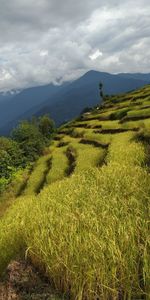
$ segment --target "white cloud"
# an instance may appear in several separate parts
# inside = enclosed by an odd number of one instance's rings
[[[91,60],[95,60],[99,57],[104,55],[103,54],[99,49],[97,50],[93,53],[94,54],[89,55],[89,57]]]
[[[1,69],[0,77],[0,81],[3,81],[11,79],[12,75],[11,77],[11,74],[4,69]]]
[[[46,50],[42,50],[41,52],[40,50],[40,55],[41,57],[48,56],[48,51]]]

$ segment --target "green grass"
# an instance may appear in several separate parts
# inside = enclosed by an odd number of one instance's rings
[[[88,139],[94,140],[102,143],[109,143],[111,139],[111,134],[104,134],[104,135],[100,133],[101,129],[96,129],[98,130],[94,129],[90,128],[91,129],[84,129],[84,130],[81,128],[75,128],[74,131],[74,136],[71,136],[71,138],[73,138],[77,137],[77,141],[79,142],[81,137]],[[70,141],[74,142],[74,139],[66,138],[62,140],[65,142],[72,142]],[[99,133],[95,133],[94,131],[99,131]],[[109,121],[108,128],[109,130],[109,125],[110,123]],[[105,126],[104,127],[107,129],[107,125]],[[103,123],[102,122],[100,123],[103,124]],[[102,127],[103,129],[103,125],[102,125]],[[106,124],[104,123],[104,124],[104,125]],[[119,124],[118,125],[119,127]]]
[[[74,133],[74,137],[79,136],[79,138],[82,134],[82,137],[85,133],[86,132],[91,129],[85,129],[78,127],[80,128],[77,127],[73,129],[75,130],[73,131]]]
[[[145,116],[145,117],[149,116],[150,118],[150,108],[146,108],[148,109],[142,109],[141,111],[141,109],[129,111],[127,115],[127,117],[141,117]]]
[[[50,168],[51,154],[50,154],[43,156],[37,161],[32,173],[31,174],[27,183],[27,185],[24,191],[23,190],[23,195],[29,195],[39,193],[41,188],[43,187],[45,180],[45,172],[48,172],[49,168]]]
[[[51,184],[53,182],[63,179],[66,175],[66,171],[68,164],[68,160],[65,153],[66,147],[63,147],[59,148],[54,148],[52,154],[52,165],[50,170],[48,174],[47,175],[46,180],[46,184]]]
[[[78,143],[80,142],[80,138],[73,138],[75,137],[65,136],[67,137],[62,140],[65,142],[69,142],[69,143],[76,151],[77,155],[76,162],[75,173],[81,171],[85,171],[87,168],[96,166],[95,167],[103,161],[105,150],[104,150],[100,148],[96,148],[91,145],[85,145]],[[100,142],[106,143],[106,140],[108,140],[108,138],[104,136],[104,138],[98,138],[99,135],[98,134],[94,134],[90,136],[90,137]],[[55,177],[59,175],[59,171],[60,169],[61,170],[64,168],[60,168],[60,158],[58,158],[58,164],[59,170],[58,170],[56,169],[58,168],[54,166],[54,172],[57,171]],[[64,175],[64,172],[60,177],[61,179]],[[52,171],[52,169],[49,174],[50,176]]]
[[[111,120],[113,121],[109,120],[103,121],[93,120],[91,120],[87,122],[83,122],[83,127],[79,129],[82,129],[82,131],[88,130],[89,129],[89,130],[96,127],[97,126],[102,126],[103,129],[119,128],[123,125],[119,124],[118,120]],[[85,128],[84,129],[84,124],[90,125],[89,126],[89,128]],[[82,125],[81,121],[79,124],[80,125]],[[78,129],[76,126],[75,130]],[[77,124],[78,126],[78,123]]]
[[[21,193],[30,175],[31,169],[32,171],[32,166],[30,166],[23,170],[18,170],[14,175],[13,179],[10,183],[7,188],[0,196],[0,217],[2,217],[7,210],[12,204],[15,200]]]
[[[62,141],[65,142],[69,142],[67,143],[71,144],[74,143],[72,144],[76,143],[75,144],[80,142],[81,138],[79,138],[67,135],[67,136],[64,137]]]
[[[84,137],[90,140],[94,140],[99,142],[103,144],[107,144],[110,143],[112,136],[111,134],[106,134],[96,133],[95,134],[93,130],[89,130],[85,132]]]
[[[150,118],[147,119],[143,120],[145,119],[133,121],[128,121],[124,123],[121,124],[122,128],[129,129],[135,128],[139,128],[144,126],[149,127],[150,125]]]
[[[143,105],[150,105],[150,96],[148,97],[143,101]]]
[[[138,143],[134,141],[135,133],[129,132],[131,133],[121,133],[114,136],[113,136],[111,144],[109,148],[109,152],[107,158],[107,163],[116,162],[121,165],[122,164],[128,164],[131,166],[137,165],[141,166],[143,165],[146,158],[146,155],[144,146],[140,143]]]
[[[88,167],[95,167],[102,163],[105,155],[105,152],[106,150],[98,148],[95,148],[92,146],[80,144],[73,145],[77,152],[77,160],[76,164],[75,173],[82,172],[86,171]]]
[[[102,128],[103,129],[116,129],[121,127],[123,126],[119,124],[118,120],[111,120],[113,121],[109,121],[101,122]]]

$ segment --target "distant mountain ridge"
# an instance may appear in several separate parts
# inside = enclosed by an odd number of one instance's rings
[[[150,82],[150,73],[119,73],[118,75],[123,77],[126,78],[132,78],[140,80],[147,81],[149,84]]]
[[[142,74],[138,73],[132,74],[128,73],[112,74],[91,70],[78,79],[70,83],[64,84],[60,86],[52,84],[25,89],[13,97],[8,98],[6,102],[0,99],[0,135],[7,135],[18,122],[23,119],[29,118],[33,115],[38,116],[42,114],[49,113],[58,126],[62,123],[78,116],[83,109],[88,106],[94,106],[100,102],[98,87],[98,83],[101,81],[104,86],[104,90],[105,94],[114,94],[123,93],[141,87],[150,82],[150,74]]]

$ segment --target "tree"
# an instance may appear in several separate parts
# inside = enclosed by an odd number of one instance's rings
[[[30,163],[35,161],[39,156],[43,154],[43,151],[49,142],[51,136],[55,129],[54,122],[50,119],[48,115],[45,115],[39,118],[33,117],[31,121],[27,121],[27,120],[20,122],[18,126],[12,131],[11,136],[13,138],[0,137],[0,193],[3,191],[14,175],[18,169],[26,167]]]
[[[0,178],[4,177],[5,178],[9,179],[14,171],[23,164],[24,160],[22,153],[22,152],[19,146],[16,142],[9,138],[4,137],[0,137]]]
[[[44,115],[40,117],[38,123],[39,129],[42,135],[49,140],[51,136],[54,132],[55,130],[55,126],[54,121],[50,118],[48,114],[46,115]]]
[[[19,147],[18,143],[9,138],[4,137],[0,137],[0,193],[2,193],[5,189],[7,185],[10,181],[13,175],[16,171],[19,168],[23,165],[24,159],[21,149]]]
[[[100,97],[100,103],[102,98],[102,101],[104,101],[104,96],[103,89],[103,85],[100,81],[99,85]]]
[[[0,149],[1,153],[3,151],[7,153],[7,155],[9,155],[11,159],[11,164],[15,167],[16,167],[20,166],[23,162],[24,158],[23,160],[23,154],[20,148],[18,143],[10,138],[2,137],[0,137]]]
[[[85,113],[89,112],[93,109],[90,107],[86,107],[81,111],[80,115],[84,114]]]
[[[23,121],[18,125],[19,126],[12,131],[12,136],[13,140],[17,142],[19,145],[27,162],[31,162],[35,160],[39,155],[41,155],[43,150],[45,146],[45,142],[41,132],[40,132],[38,127],[34,124],[31,122],[27,121]]]
[[[11,158],[11,156],[4,150],[0,150],[0,178],[4,178],[9,179],[11,176],[14,169],[12,165]]]

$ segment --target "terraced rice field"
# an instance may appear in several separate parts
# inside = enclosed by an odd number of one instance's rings
[[[46,155],[40,158],[35,165],[33,170],[30,176],[24,189],[21,194],[24,195],[38,194],[43,187],[46,179],[47,173],[48,173],[50,168],[51,168],[51,159],[52,161],[51,153],[50,155]]]
[[[50,147],[50,153],[38,160],[30,173],[22,191],[11,206],[7,209],[0,221],[0,273],[4,271],[10,261],[19,255],[26,254],[35,266],[45,272],[57,291],[63,295],[62,299],[90,300],[129,299],[135,300],[140,299],[150,299],[150,251],[149,226],[150,208],[149,204],[150,198],[150,174],[149,170],[150,154],[150,86],[146,86],[139,90],[122,95],[110,97],[108,101],[99,108],[83,115],[59,128],[53,143]]]

